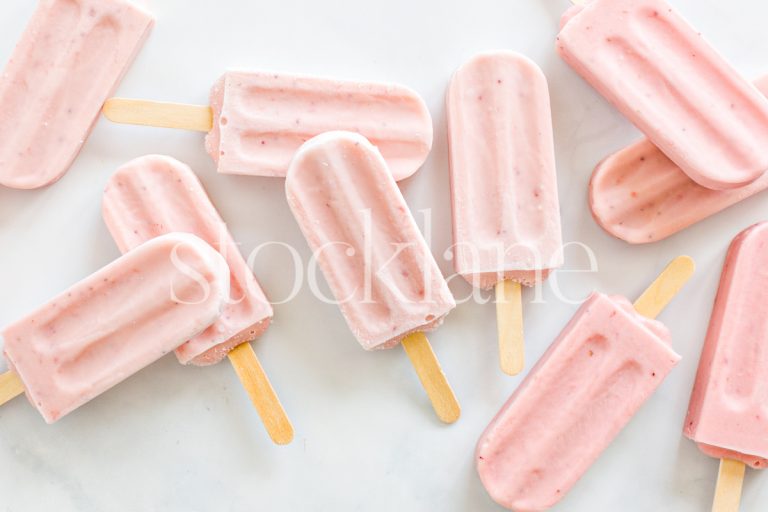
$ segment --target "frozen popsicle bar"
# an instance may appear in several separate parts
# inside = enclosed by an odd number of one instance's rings
[[[496,287],[499,322],[520,314],[519,307],[509,312],[507,304],[520,305],[520,284],[530,286],[545,279],[550,271],[562,264],[562,245],[550,103],[546,78],[536,64],[523,56],[512,52],[498,51],[476,55],[455,72],[447,93],[447,106],[454,242],[454,262],[456,271],[472,284],[482,288]],[[522,320],[518,332],[508,342],[500,328],[501,369],[510,374],[519,373],[523,367]]]
[[[265,176],[284,176],[294,154],[304,142],[316,135],[332,130],[343,130],[360,133],[370,140],[380,151],[396,180],[410,176],[421,166],[431,150],[432,138],[431,117],[424,102],[414,91],[399,85],[353,82],[262,72],[231,71],[225,74],[214,86],[211,93],[211,105],[213,109],[213,128],[206,138],[206,149],[218,166],[218,171],[225,174],[241,174]]]
[[[421,333],[435,329],[455,305],[453,297],[382,156],[373,145],[360,135],[346,132],[332,132],[316,137],[302,146],[290,166],[286,182],[288,203],[327,281],[352,332],[365,350],[392,348],[402,341],[408,352],[418,342],[424,347],[426,340]]]
[[[318,134],[334,130],[345,130],[362,134],[378,147],[396,180],[407,178],[419,169],[431,150],[433,129],[430,114],[424,102],[415,91],[396,84],[344,81],[325,78],[260,71],[228,71],[212,88],[209,107],[171,104],[114,98],[105,105],[105,116],[116,122],[188,129],[209,132],[205,144],[220,173],[275,177],[284,177],[295,153],[304,142]]]
[[[87,138],[105,100],[112,94],[147,37],[153,24],[153,16],[125,0],[40,0],[33,16],[0,77],[0,142],[0,184],[14,188],[29,189],[41,187],[56,181],[67,171]]]
[[[765,468],[768,463],[768,328],[765,321],[768,311],[768,276],[765,269],[768,264],[768,223],[759,223],[742,232],[733,240],[727,255],[713,309],[684,428],[685,435],[697,443],[703,452],[713,457],[738,460],[756,469]]]
[[[278,444],[287,444],[293,440],[294,430],[278,397],[249,342],[258,337],[269,327],[273,313],[272,308],[215,207],[211,202],[198,178],[187,165],[169,157],[150,155],[133,160],[121,167],[109,181],[104,194],[102,209],[105,221],[120,249],[125,252],[148,240],[170,231],[185,232],[197,235],[219,251],[229,264],[231,295],[220,316],[211,326],[178,348],[175,353],[181,363],[205,366],[219,362],[225,358],[229,359],[261,418],[270,437]]]
[[[430,331],[440,325],[443,319],[455,305],[454,299],[395,182],[388,176],[386,164],[377,150],[363,137],[349,133],[333,132],[315,138],[302,147],[291,166],[286,184],[289,205],[311,247],[350,328],[365,350],[393,348],[409,333]]]
[[[703,187],[720,190],[744,186],[756,180],[768,170],[768,101],[728,63],[664,0],[594,0],[581,7],[574,7],[567,14],[557,41],[558,51],[566,62],[642,131],[660,150],[692,179]]]
[[[524,56],[511,52],[501,51],[477,55],[461,67],[453,77],[447,93],[447,103],[455,261],[456,271],[475,286],[490,288],[507,279],[530,285],[545,278],[550,270],[562,265],[562,245],[549,94],[546,79],[538,66]]]
[[[764,175],[748,185],[728,190],[716,191],[703,187],[692,180],[647,138],[627,147],[603,160],[594,171],[590,184],[590,204],[593,215],[600,226],[613,236],[634,244],[650,243],[666,238],[759,192],[768,188],[768,175]],[[754,82],[763,95],[768,95],[768,77],[764,77]]]
[[[690,259],[682,257],[675,260],[633,306],[623,297],[593,293],[586,301],[490,424],[479,440],[476,451],[477,470],[485,488],[496,502],[517,512],[527,512],[547,510],[561,500],[662,382],[681,357],[670,347],[670,334],[662,324],[649,318],[657,314],[691,275],[694,266]]]
[[[110,179],[104,193],[102,206],[103,216],[109,230],[121,251],[126,252],[150,239],[168,232],[183,232],[195,234],[219,250],[226,259],[231,271],[231,297],[220,318],[207,329],[177,349],[176,354],[182,364],[208,365],[218,363],[236,346],[259,337],[269,326],[273,313],[272,308],[215,207],[211,202],[198,178],[187,165],[169,157],[149,155],[131,161],[119,168]]]
[[[152,240],[138,247],[69,289],[32,313],[2,330],[4,352],[13,376],[18,377],[30,401],[40,412],[48,423],[54,422],[158,359],[212,324],[221,312],[229,292],[229,271],[223,258],[206,243],[193,235],[173,233]]]

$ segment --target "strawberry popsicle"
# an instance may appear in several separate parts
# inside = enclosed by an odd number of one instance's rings
[[[733,69],[665,0],[594,0],[583,6],[574,6],[566,14],[557,42],[558,51],[566,62],[642,131],[660,150],[692,179],[703,187],[719,190],[745,186],[762,176],[768,168],[768,101]]]
[[[0,122],[0,184],[13,188],[30,189],[41,187],[56,181],[66,172],[80,151],[92,128],[106,99],[112,94],[143,44],[153,24],[153,16],[125,0],[40,0],[33,16],[0,77],[0,103],[3,107]]]
[[[383,158],[373,145],[360,135],[346,132],[330,132],[314,138],[302,146],[289,168],[286,185],[288,203],[330,286],[349,327],[365,350],[392,348],[401,342],[415,366],[441,420],[449,423],[458,420],[458,404],[423,333],[435,329],[455,305],[454,299]]]
[[[216,163],[220,173],[275,177],[284,177],[294,154],[305,141],[327,131],[344,130],[362,134],[378,147],[396,180],[407,178],[417,171],[430,152],[432,143],[432,119],[423,100],[412,90],[396,84],[344,81],[315,77],[259,71],[229,71],[220,78],[211,90],[210,107],[174,104],[115,98],[107,102],[103,113],[114,122],[186,129],[208,132],[205,143],[207,151]]]
[[[650,243],[666,238],[736,203],[768,188],[768,175],[764,175],[749,185],[728,190],[716,191],[703,187],[692,180],[647,139],[643,139],[606,158],[595,168],[590,184],[590,204],[593,215],[600,226],[613,236],[634,244]],[[764,95],[768,95],[768,77],[763,77],[754,83]]]
[[[669,331],[660,323],[652,320],[672,298],[693,272],[693,261],[686,257],[675,259],[633,306],[626,298],[593,292],[483,433],[477,445],[476,464],[483,485],[496,502],[517,512],[529,512],[546,510],[559,502],[588,469],[656,389],[681,358],[671,348]]]
[[[745,464],[757,469],[765,468],[768,463],[768,379],[765,372],[768,367],[768,326],[765,321],[768,310],[768,275],[765,270],[768,259],[768,222],[754,225],[738,235],[730,246],[723,269],[718,292],[715,300],[684,427],[684,434],[697,443],[702,452],[710,456],[741,465],[741,475]],[[740,478],[738,483],[739,497],[741,484]]]
[[[116,171],[110,179],[104,192],[102,208],[105,223],[121,251],[126,252],[150,239],[171,231],[195,234],[217,249],[227,261],[231,274],[230,288],[231,296],[218,319],[207,329],[178,348],[175,353],[182,364],[209,365],[217,363],[228,356],[247,390],[255,389],[250,385],[255,375],[259,380],[258,393],[250,395],[272,438],[283,445],[293,438],[293,429],[252,348],[248,342],[259,337],[269,326],[273,315],[271,306],[215,207],[211,202],[200,181],[188,166],[170,157],[150,155],[129,162]],[[274,425],[268,418],[279,419]],[[241,368],[250,369],[244,375]]]
[[[531,286],[544,280],[552,269],[560,266],[563,258],[551,115],[546,77],[533,62],[519,54],[499,51],[477,55],[461,67],[453,77],[447,93],[447,109],[450,158],[455,266],[458,273],[475,286],[485,288],[496,287],[501,366],[506,373],[514,375],[522,371],[524,363],[520,304],[521,284]],[[504,323],[511,318],[516,319],[515,328],[508,328]]]
[[[213,323],[220,314],[229,292],[229,271],[223,258],[206,243],[193,235],[172,233],[147,242],[75,285],[29,315],[2,330],[4,351],[10,370],[0,380],[0,405],[25,389],[28,398],[49,424],[89,401],[158,359]]]

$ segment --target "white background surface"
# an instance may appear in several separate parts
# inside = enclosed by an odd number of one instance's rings
[[[485,494],[473,468],[473,447],[481,431],[522,379],[506,377],[497,369],[494,305],[463,304],[430,339],[463,406],[463,418],[452,427],[438,423],[404,353],[398,349],[382,353],[364,353],[353,339],[335,306],[319,303],[305,288],[296,300],[276,307],[275,324],[255,346],[296,428],[296,440],[286,448],[271,444],[228,363],[209,368],[185,368],[169,356],[51,427],[21,398],[0,409],[0,510],[14,511],[261,510],[491,511],[500,509]],[[698,274],[662,315],[684,360],[625,430],[560,505],[557,510],[638,511],[708,511],[718,467],[680,433],[724,253],[731,238],[743,228],[768,216],[762,194],[658,244],[634,248],[605,234],[592,220],[586,204],[589,173],[602,157],[639,137],[637,131],[584,83],[555,55],[554,42],[559,15],[567,6],[566,0],[374,1],[153,0],[149,5],[159,20],[153,34],[119,89],[120,95],[205,104],[210,85],[226,68],[236,66],[405,83],[424,95],[435,120],[435,149],[422,171],[401,185],[412,209],[431,208],[435,222],[432,245],[445,273],[453,271],[441,254],[450,245],[449,200],[443,93],[453,70],[477,51],[504,48],[524,52],[541,66],[550,81],[565,241],[585,242],[597,253],[599,273],[558,273],[558,283],[568,298],[581,299],[594,289],[636,297],[671,257],[686,252],[698,261]],[[282,179],[217,176],[197,134],[112,125],[102,119],[70,172],[51,188],[29,192],[0,189],[0,325],[5,325],[119,255],[100,217],[100,192],[113,170],[129,159],[149,153],[165,153],[188,163],[200,176],[245,253],[269,239],[293,244],[307,260],[309,251],[285,203]],[[768,4],[754,0],[676,0],[672,2],[749,78],[766,71]],[[547,285],[544,304],[528,305],[525,317],[530,368],[578,306],[558,301]],[[284,252],[272,250],[259,257],[257,274],[269,296],[280,301],[289,291],[294,277]],[[30,0],[5,0],[0,17],[0,61],[5,62],[34,7]],[[768,496],[768,476],[748,470],[742,511],[763,510]],[[581,250],[568,251],[566,269],[586,269],[588,261]],[[463,297],[471,290],[465,282],[453,280],[452,290]]]

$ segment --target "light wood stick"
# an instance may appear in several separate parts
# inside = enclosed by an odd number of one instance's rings
[[[739,508],[745,471],[745,463],[729,459],[721,459],[715,494],[713,503],[712,512],[738,512]]]
[[[495,286],[497,324],[499,345],[500,365],[503,372],[512,376],[519,374],[524,369],[524,336],[522,310],[522,292],[520,283],[510,280],[504,280]]]
[[[430,344],[424,333],[411,333],[402,341],[402,345],[411,361],[439,419],[448,424],[453,423],[459,419],[461,411],[460,406],[449,383],[446,378]]]
[[[8,371],[0,375],[0,407],[4,404],[23,393],[25,389],[23,384],[19,377],[14,372]]]
[[[103,113],[109,120],[118,123],[170,128],[205,132],[209,132],[213,126],[213,112],[209,106],[204,106],[120,98],[111,98],[106,101],[103,107]]]
[[[687,256],[679,256],[672,261],[668,265],[657,278],[643,293],[634,303],[634,307],[640,314],[649,318],[655,318],[667,305],[694,273],[695,269],[695,263],[693,259]]]
[[[284,409],[258,359],[250,343],[243,343],[231,351],[228,356],[243,386],[246,390],[262,421],[271,439],[277,444],[283,445],[292,442],[294,435],[293,427]]]

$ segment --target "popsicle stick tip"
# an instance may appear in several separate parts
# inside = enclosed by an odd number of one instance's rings
[[[641,314],[649,318],[655,318],[669,303],[691,277],[695,271],[695,262],[691,257],[683,255],[672,260],[657,278],[634,303],[635,309]]]
[[[495,287],[500,364],[501,370],[508,375],[515,376],[524,370],[524,335],[522,311],[522,289],[520,283],[510,280],[506,280],[499,283]]]
[[[269,435],[270,437],[275,444],[283,446],[289,444],[293,441],[294,437],[294,431],[293,426],[289,424],[286,428],[280,429],[280,431]]]
[[[140,125],[205,132],[209,132],[213,126],[213,112],[210,106],[193,105],[122,98],[110,98],[104,104],[102,110],[105,117],[115,123]]]
[[[421,383],[425,390],[439,419],[446,424],[454,423],[460,418],[461,412],[460,406],[456,397],[425,334],[418,332],[409,335],[402,341],[402,345],[412,363]]]
[[[729,459],[721,459],[712,510],[712,512],[738,512],[739,509],[745,471],[745,463]]]
[[[18,396],[24,393],[25,389],[22,381],[14,372],[8,371],[0,375],[0,406],[1,406]]]
[[[269,435],[273,442],[279,445],[289,444],[294,439],[294,429],[277,395],[255,353],[250,343],[243,343],[231,351],[228,356],[231,363],[238,377],[249,396]]]

